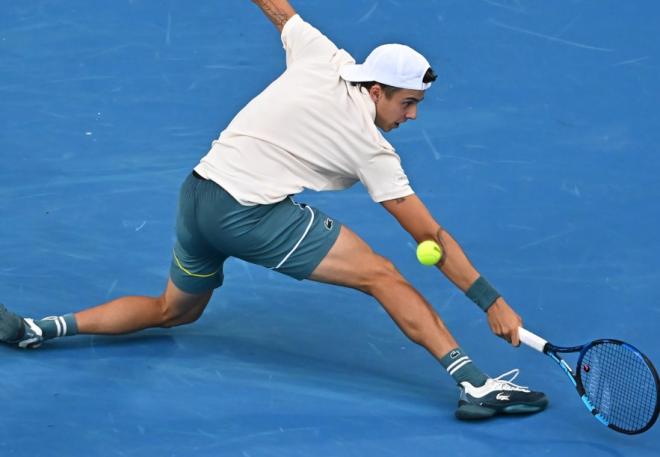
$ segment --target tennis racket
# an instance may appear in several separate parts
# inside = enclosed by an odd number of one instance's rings
[[[568,347],[555,346],[542,338],[521,327],[519,331],[520,341],[526,345],[549,356],[560,366],[572,382],[586,407],[601,423],[618,432],[632,435],[642,433],[650,429],[657,419],[659,412],[660,381],[652,363],[642,352],[626,342],[610,339],[600,339],[580,346]],[[571,369],[567,362],[560,357],[559,353],[579,353],[575,370]]]

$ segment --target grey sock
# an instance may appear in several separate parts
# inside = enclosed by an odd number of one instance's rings
[[[458,384],[459,383],[466,381],[476,387],[482,386],[488,378],[471,360],[459,346],[442,357],[440,361],[443,366]]]

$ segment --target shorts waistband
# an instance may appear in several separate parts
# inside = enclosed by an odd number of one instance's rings
[[[194,177],[201,180],[206,180],[206,178],[204,178],[200,175],[194,170],[192,172],[193,177]]]

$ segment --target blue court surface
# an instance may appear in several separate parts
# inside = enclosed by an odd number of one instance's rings
[[[546,412],[533,416],[464,424],[453,417],[458,391],[434,358],[405,338],[373,299],[351,290],[295,280],[233,259],[226,266],[226,280],[197,324],[118,337],[78,337],[54,341],[33,352],[0,347],[0,456],[468,456],[523,455],[660,456],[660,426],[633,438],[606,429],[589,415],[567,380],[550,359],[527,348],[513,349],[490,333],[484,315],[434,269],[417,264],[412,240],[359,184],[347,191],[299,196],[347,224],[396,265],[433,304],[478,365],[493,377],[518,366],[523,372],[516,382],[547,392],[552,403]],[[660,43],[658,32],[659,3],[654,1],[404,0],[294,1],[301,15],[361,61],[374,46],[390,41],[407,43],[426,55],[441,77],[421,104],[418,119],[389,134],[417,193],[525,320],[526,327],[560,345],[580,344],[601,336],[629,340],[660,364],[660,212]],[[159,295],[168,276],[178,187],[233,115],[285,68],[278,32],[250,1],[117,0],[3,1],[0,23],[0,302],[28,317],[65,314],[127,294]]]

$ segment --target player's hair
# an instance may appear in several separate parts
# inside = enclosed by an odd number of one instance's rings
[[[385,94],[386,98],[391,98],[395,93],[402,89],[392,86],[388,85],[375,81],[371,81],[369,82],[351,82],[351,85],[354,86],[362,87],[369,91],[373,85],[377,84],[381,86]],[[433,82],[437,79],[437,75],[432,68],[429,67],[425,74],[423,78],[423,83],[429,83]]]
[[[426,72],[423,79],[423,83],[431,83],[437,80],[437,75],[431,67],[429,67],[429,68]]]

